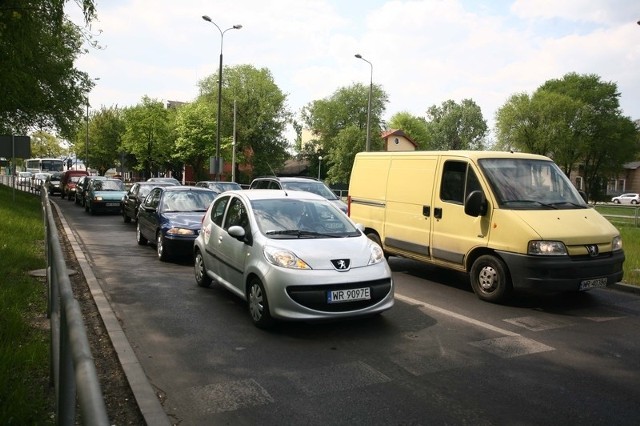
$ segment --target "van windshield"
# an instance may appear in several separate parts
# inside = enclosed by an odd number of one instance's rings
[[[487,178],[501,208],[526,210],[587,208],[588,206],[572,183],[554,162],[543,160],[502,158],[480,159],[478,164]]]

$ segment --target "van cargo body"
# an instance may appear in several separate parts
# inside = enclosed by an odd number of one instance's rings
[[[483,300],[498,302],[507,298],[514,287],[556,291],[578,291],[607,286],[622,280],[624,256],[619,232],[610,222],[589,205],[557,165],[547,157],[533,154],[487,151],[414,151],[410,152],[364,152],[356,155],[351,175],[348,201],[350,218],[364,226],[366,234],[381,245],[387,255],[397,255],[468,273],[474,292]]]

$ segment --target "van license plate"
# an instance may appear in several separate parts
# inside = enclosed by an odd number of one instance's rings
[[[607,285],[607,278],[599,278],[597,279],[583,280],[580,284],[580,290],[587,290],[593,288],[605,288]]]
[[[337,303],[371,299],[370,292],[370,288],[360,288],[356,289],[339,290],[331,291],[327,292],[327,302],[331,304],[332,303]]]

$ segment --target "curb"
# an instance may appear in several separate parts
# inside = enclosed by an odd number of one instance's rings
[[[124,372],[142,415],[147,425],[172,425],[134,352],[124,333],[116,316],[103,292],[99,283],[76,238],[59,208],[55,202],[51,202],[57,213],[77,260],[79,263],[99,312]]]
[[[640,294],[640,286],[635,285],[631,285],[620,282],[609,286],[607,287],[616,290],[623,291],[638,294]]]

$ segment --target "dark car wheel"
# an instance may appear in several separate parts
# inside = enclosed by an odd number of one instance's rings
[[[470,272],[470,278],[472,287],[477,296],[481,299],[486,301],[495,303],[503,301],[508,297],[512,290],[512,285],[507,268],[503,261],[497,257],[492,255],[482,255],[474,262]]]
[[[136,240],[139,246],[140,245],[146,245],[148,241],[142,234],[140,230],[140,226],[139,223],[136,227]]]
[[[158,257],[158,259],[162,261],[166,261],[170,258],[170,254],[166,247],[164,243],[164,238],[162,232],[163,231],[158,231],[156,237],[156,249]]]
[[[123,219],[125,223],[130,223],[131,221],[131,217],[128,216],[126,212],[126,210],[123,206],[122,211]]]
[[[198,286],[201,287],[208,288],[212,283],[212,279],[207,275],[203,257],[201,252],[197,249],[195,257],[194,266],[195,279]]]
[[[255,326],[265,329],[270,327],[273,325],[274,321],[270,314],[269,306],[266,293],[263,285],[260,280],[254,277],[251,281],[249,285],[248,298],[247,296],[250,316]]]

